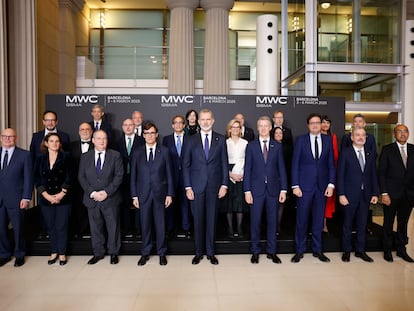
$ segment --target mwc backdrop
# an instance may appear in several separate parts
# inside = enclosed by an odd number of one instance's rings
[[[122,123],[124,119],[130,118],[133,111],[137,110],[142,112],[146,121],[152,121],[157,125],[161,137],[172,133],[171,122],[172,117],[178,114],[185,116],[186,112],[191,109],[198,111],[203,108],[207,108],[213,111],[215,119],[214,130],[224,135],[227,122],[232,119],[236,113],[244,113],[246,124],[257,132],[256,122],[259,117],[265,115],[272,117],[275,110],[284,111],[285,125],[291,129],[294,137],[307,132],[306,118],[311,113],[315,112],[328,115],[332,122],[332,129],[340,138],[344,131],[345,99],[337,97],[276,96],[238,95],[125,95],[83,95],[46,95],[46,109],[55,111],[58,115],[58,128],[66,132],[70,135],[71,140],[77,140],[79,123],[92,121],[91,110],[93,105],[98,104],[104,106],[106,119],[110,122],[114,130],[114,142],[118,139],[122,132]]]

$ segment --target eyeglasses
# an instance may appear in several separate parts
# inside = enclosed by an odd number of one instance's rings
[[[14,135],[1,135],[1,138],[4,139],[11,139],[17,137]]]
[[[233,126],[230,128],[235,129],[240,129],[240,126]]]
[[[147,135],[154,135],[158,133],[156,132],[145,132],[142,134]]]

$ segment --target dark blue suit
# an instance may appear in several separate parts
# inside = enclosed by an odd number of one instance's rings
[[[131,157],[131,198],[137,197],[140,206],[142,234],[142,245],[141,252],[142,256],[146,256],[150,255],[152,247],[151,237],[152,223],[155,222],[157,249],[157,255],[164,256],[167,248],[165,241],[165,197],[174,195],[174,189],[172,169],[168,149],[164,146],[157,144],[154,154],[154,160],[150,162],[147,159],[146,145],[140,147]]]
[[[326,201],[324,194],[328,184],[335,184],[335,171],[333,151],[332,140],[331,136],[325,135],[321,135],[322,147],[318,161],[314,157],[312,151],[310,139],[310,133],[297,137],[294,149],[292,161],[292,187],[299,186],[302,192],[302,197],[297,197],[296,234],[296,245],[297,253],[302,254],[306,251],[306,245],[309,215],[312,210],[312,244],[313,252],[322,253],[322,234]]]
[[[371,197],[379,195],[377,175],[376,172],[376,165],[375,154],[370,152],[365,152],[365,164],[364,171],[362,171],[354,148],[350,147],[343,150],[340,154],[338,162],[337,183],[337,194],[346,196],[350,204],[344,207],[343,240],[343,244],[344,252],[350,252],[352,248],[351,240],[352,236],[352,229],[354,218],[356,222],[357,234],[355,249],[356,252],[365,252],[365,247],[366,229],[368,213]]]
[[[102,120],[100,125],[99,129],[105,131],[107,135],[108,139],[108,143],[111,144],[112,142],[112,135],[113,130],[111,125],[108,121],[104,120]],[[92,128],[93,132],[95,132],[96,131],[95,126],[95,121],[90,121],[89,123]]]
[[[31,200],[33,188],[33,168],[30,154],[28,151],[15,147],[13,154],[9,160],[9,164],[4,170],[0,170],[0,258],[8,258],[12,255],[8,238],[8,224],[10,220],[13,227],[15,244],[14,257],[24,257],[25,253],[25,240],[23,233],[24,210],[20,209],[20,202],[22,199]],[[2,148],[0,146],[0,156],[2,152]]]
[[[123,198],[123,202],[121,206],[121,232],[125,234],[132,229],[131,219],[135,219],[135,228],[140,231],[140,212],[138,209],[137,211],[133,210],[134,214],[131,214],[131,209],[132,204],[130,192],[130,167],[130,159],[133,153],[141,146],[146,143],[145,142],[144,138],[135,134],[134,135],[134,139],[131,147],[131,151],[128,156],[127,145],[124,132],[121,137],[118,141],[116,146],[116,150],[120,153],[122,158],[124,171],[124,176],[123,181],[121,187]]]
[[[228,160],[226,140],[224,136],[213,131],[211,136],[211,141],[208,160],[206,159],[200,133],[188,137],[183,149],[183,166],[184,188],[192,188],[194,195],[194,200],[190,202],[192,212],[194,219],[194,234],[196,253],[197,257],[206,254],[212,257],[215,253],[214,242],[215,244],[215,232],[218,204],[218,194],[220,187],[228,185]]]
[[[377,156],[377,150],[375,138],[372,134],[366,133],[366,142],[364,146],[364,149],[368,152],[375,155],[375,159]],[[351,133],[347,133],[342,137],[341,146],[341,151],[347,149],[345,148],[352,147],[353,143],[351,139]]]
[[[34,163],[37,157],[41,156],[42,152],[40,151],[40,147],[43,140],[45,136],[45,130],[44,130],[37,132],[33,133],[33,134],[30,146],[30,151],[32,158],[32,162]],[[70,139],[68,134],[64,132],[57,130],[57,133],[60,137],[63,150],[67,152],[70,152]]]
[[[182,165],[182,160],[183,152],[181,152],[181,156],[179,156],[177,150],[175,142],[175,135],[171,134],[163,138],[163,142],[162,144],[168,148],[173,169],[173,174],[175,189],[175,196],[173,204],[170,209],[167,210],[166,220],[167,224],[167,230],[171,230],[174,226],[173,221],[174,214],[173,216],[174,209],[179,210],[181,215],[181,226],[184,231],[188,231],[190,229],[189,214],[189,203],[185,193],[183,178]],[[186,137],[183,132],[181,136],[182,144],[187,140],[187,135]]]
[[[251,216],[251,239],[252,241],[251,250],[253,254],[259,254],[261,250],[260,247],[260,234],[262,213],[264,208],[266,209],[267,223],[267,247],[266,252],[269,254],[275,254],[277,250],[276,245],[277,219],[279,203],[279,195],[281,190],[287,191],[287,179],[283,156],[283,152],[282,145],[270,138],[269,145],[267,162],[264,161],[261,144],[259,140],[254,140],[247,145],[245,160],[244,177],[244,192],[251,191],[253,198],[253,202],[250,214]]]

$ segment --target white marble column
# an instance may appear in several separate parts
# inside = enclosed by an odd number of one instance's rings
[[[8,109],[7,104],[8,100],[7,91],[7,39],[6,16],[6,11],[5,0],[1,0],[0,3],[0,52],[1,50],[0,57],[0,130],[6,128],[8,124]]]
[[[194,94],[194,75],[194,29],[193,31],[194,10],[199,6],[199,0],[166,0],[166,3],[171,12],[170,17],[170,38],[168,76],[168,92],[171,94]]]
[[[9,40],[9,47],[10,54],[8,55],[9,73],[8,79],[9,93],[9,126],[15,128],[19,137],[18,145],[24,148],[28,148],[30,144],[32,134],[37,128],[37,109],[38,97],[37,92],[36,39],[36,1],[18,0],[8,1],[8,11],[9,25],[10,29],[9,34],[13,34],[12,40]]]
[[[233,6],[235,0],[201,0],[200,4],[206,12],[206,25],[204,61],[204,94],[229,94],[229,28],[228,15],[229,11]]]

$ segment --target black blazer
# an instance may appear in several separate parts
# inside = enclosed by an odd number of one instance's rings
[[[282,126],[283,136],[282,143],[285,144],[286,144],[292,148],[293,148],[294,145],[293,140],[293,136],[290,128],[289,128]],[[275,127],[273,127],[270,133],[271,138],[274,139]]]
[[[50,205],[50,202],[43,198],[42,193],[46,191],[47,193],[52,195],[61,192],[62,189],[67,189],[67,194],[62,198],[61,204],[66,204],[71,202],[71,194],[70,190],[72,183],[72,173],[71,162],[69,153],[63,152],[59,152],[55,163],[51,169],[49,166],[49,154],[46,153],[37,158],[35,166],[34,175],[35,186],[39,194],[39,203],[45,205]]]
[[[106,132],[107,133],[108,141],[109,142],[111,141],[112,137],[113,131],[112,127],[110,123],[104,119],[103,119],[100,126],[100,130],[102,130]],[[95,132],[95,123],[93,120],[88,123],[91,125],[93,132]]]
[[[244,135],[241,137],[247,140],[248,142],[253,141],[255,137],[253,129],[248,127],[245,127],[244,131]]]
[[[414,145],[407,143],[407,169],[404,167],[399,148],[396,142],[395,142],[383,147],[379,160],[379,181],[381,193],[388,193],[391,198],[400,198],[405,194],[407,195],[410,205],[414,205]]]
[[[174,134],[171,134],[164,137],[163,140],[162,144],[168,148],[173,168],[173,174],[175,187],[179,185],[179,181],[182,180],[182,160],[184,144],[188,137],[183,132],[182,139],[182,145],[181,156],[178,155],[175,144],[175,139]]]
[[[123,133],[121,137],[118,141],[116,145],[116,150],[120,153],[122,158],[125,176],[127,171],[127,167],[130,162],[130,158],[133,153],[141,146],[146,143],[143,137],[136,134],[135,134],[133,143],[131,149],[130,155],[128,155],[126,142],[125,139],[125,134]]]

